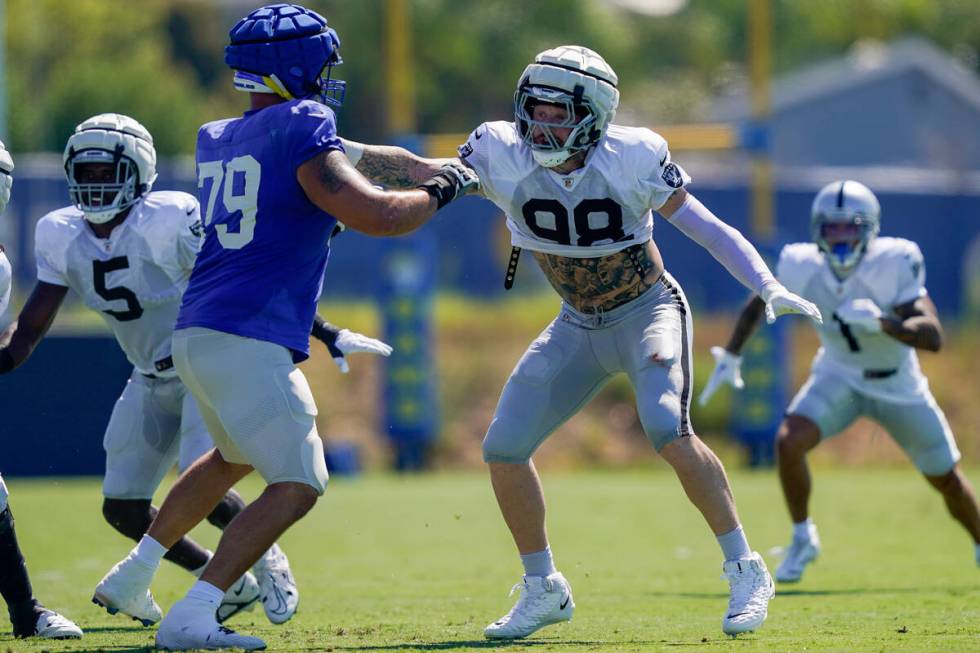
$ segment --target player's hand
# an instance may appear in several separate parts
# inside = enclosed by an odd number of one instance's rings
[[[14,163],[10,154],[2,142],[0,142],[0,213],[2,213],[10,199],[11,189],[13,182],[12,173],[14,169]]]
[[[699,405],[704,406],[708,403],[713,395],[722,384],[726,383],[740,390],[745,386],[741,375],[740,368],[742,360],[741,356],[734,354],[719,346],[714,346],[709,350],[715,361],[715,367],[698,399]]]
[[[844,303],[838,307],[836,312],[841,321],[851,326],[855,326],[872,333],[876,333],[882,330],[881,320],[883,313],[873,300],[866,298],[859,298]]]
[[[788,314],[801,314],[813,320],[818,324],[822,324],[822,316],[816,305],[801,297],[788,291],[782,284],[769,287],[762,297],[766,303],[765,310],[767,324],[772,324],[778,316]]]
[[[479,190],[480,180],[474,171],[457,161],[451,161],[442,165],[428,180],[417,187],[426,191],[436,199],[438,208],[441,208],[458,198],[475,191]]]
[[[345,356],[352,353],[371,353],[387,357],[393,352],[392,347],[382,341],[345,329],[341,328],[333,342],[325,342],[330,353],[341,372],[345,374],[349,372],[350,368]]]

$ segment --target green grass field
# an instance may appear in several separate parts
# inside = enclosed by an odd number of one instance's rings
[[[720,623],[727,599],[718,547],[671,474],[662,470],[617,472],[542,472],[549,499],[549,529],[558,565],[573,585],[578,608],[573,623],[549,628],[518,644],[494,644],[482,640],[482,626],[510,609],[507,591],[520,577],[520,565],[482,473],[396,477],[379,475],[334,480],[321,504],[283,539],[303,595],[297,616],[285,626],[270,626],[260,610],[235,617],[228,625],[264,637],[274,651],[461,651],[492,648],[552,651],[672,651],[690,649],[753,651],[980,651],[980,576],[967,535],[947,517],[939,497],[908,466],[897,469],[816,470],[815,516],[824,542],[824,554],[799,585],[779,588],[764,629],[733,641],[721,634]],[[81,642],[26,642],[0,636],[0,651],[137,651],[153,645],[153,632],[119,616],[111,617],[88,602],[96,582],[130,545],[102,522],[97,480],[11,480],[11,503],[38,597],[75,620],[88,632]],[[733,482],[750,542],[775,566],[771,548],[785,543],[789,530],[774,474],[735,472]],[[190,586],[190,576],[166,562],[153,587],[165,610]],[[216,541],[216,530],[206,526],[195,533],[210,546]],[[250,482],[243,493],[254,497],[260,486]],[[972,468],[969,476],[978,485],[980,470]]]

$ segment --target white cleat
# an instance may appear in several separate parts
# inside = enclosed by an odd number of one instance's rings
[[[47,609],[43,609],[38,615],[34,631],[30,636],[48,639],[80,639],[83,634],[82,630],[72,621],[57,613]]]
[[[724,562],[723,571],[729,582],[730,588],[730,599],[727,612],[722,625],[723,632],[734,637],[739,634],[756,630],[762,625],[767,616],[768,603],[775,593],[774,583],[761,556],[755,552],[748,558]]]
[[[258,582],[252,572],[247,572],[225,592],[223,599],[216,612],[216,618],[219,623],[223,623],[240,612],[254,609],[256,603],[260,597],[260,590]]]
[[[156,647],[165,650],[178,650],[201,649],[210,650],[225,649],[264,650],[267,644],[260,638],[239,634],[217,622],[213,609],[213,605],[201,600],[186,597],[174,604],[160,625],[156,635]]]
[[[155,602],[149,589],[154,571],[136,560],[131,555],[115,565],[96,586],[92,601],[106,609],[109,614],[123,613],[147,627],[160,621],[163,615],[159,605]]]
[[[289,566],[289,561],[278,545],[274,544],[264,556],[252,567],[258,581],[261,599],[265,613],[270,622],[274,624],[281,624],[289,620],[295,613],[298,607],[299,595],[297,586]]]
[[[818,558],[820,551],[820,541],[815,526],[810,526],[809,539],[804,540],[793,538],[783,560],[777,569],[775,575],[777,581],[784,583],[794,583],[800,581],[807,565]]]
[[[484,636],[489,639],[516,639],[523,638],[548,625],[571,620],[575,607],[570,586],[568,582],[561,573],[557,572],[545,577],[536,576],[524,577],[523,582],[513,586],[510,593],[521,591],[521,595],[514,607],[504,617],[485,627]]]

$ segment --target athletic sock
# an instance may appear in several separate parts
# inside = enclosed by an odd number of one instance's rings
[[[744,559],[750,557],[752,553],[741,525],[740,525],[733,530],[724,534],[717,536],[717,540],[723,552],[726,561]]]
[[[801,522],[797,522],[793,524],[793,539],[799,541],[809,541],[811,538],[811,529],[813,525],[812,519],[808,517],[807,519]]]
[[[163,545],[147,534],[144,534],[138,544],[133,550],[131,554],[136,561],[153,570],[157,569],[167,550]]]
[[[188,592],[185,598],[198,600],[206,602],[212,605],[216,608],[220,605],[224,596],[224,591],[209,582],[197,580]]]
[[[520,556],[525,572],[525,576],[540,576],[545,577],[557,572],[556,571],[550,546],[547,546],[544,550]]]

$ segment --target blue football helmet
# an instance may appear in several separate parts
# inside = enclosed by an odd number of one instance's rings
[[[230,43],[225,50],[225,63],[236,71],[235,86],[241,90],[252,92],[272,92],[287,99],[311,99],[337,108],[342,104],[346,88],[346,82],[330,78],[332,67],[343,63],[339,53],[340,40],[334,29],[327,27],[327,20],[318,13],[298,5],[284,3],[268,5],[253,11],[238,22],[230,32]]]

